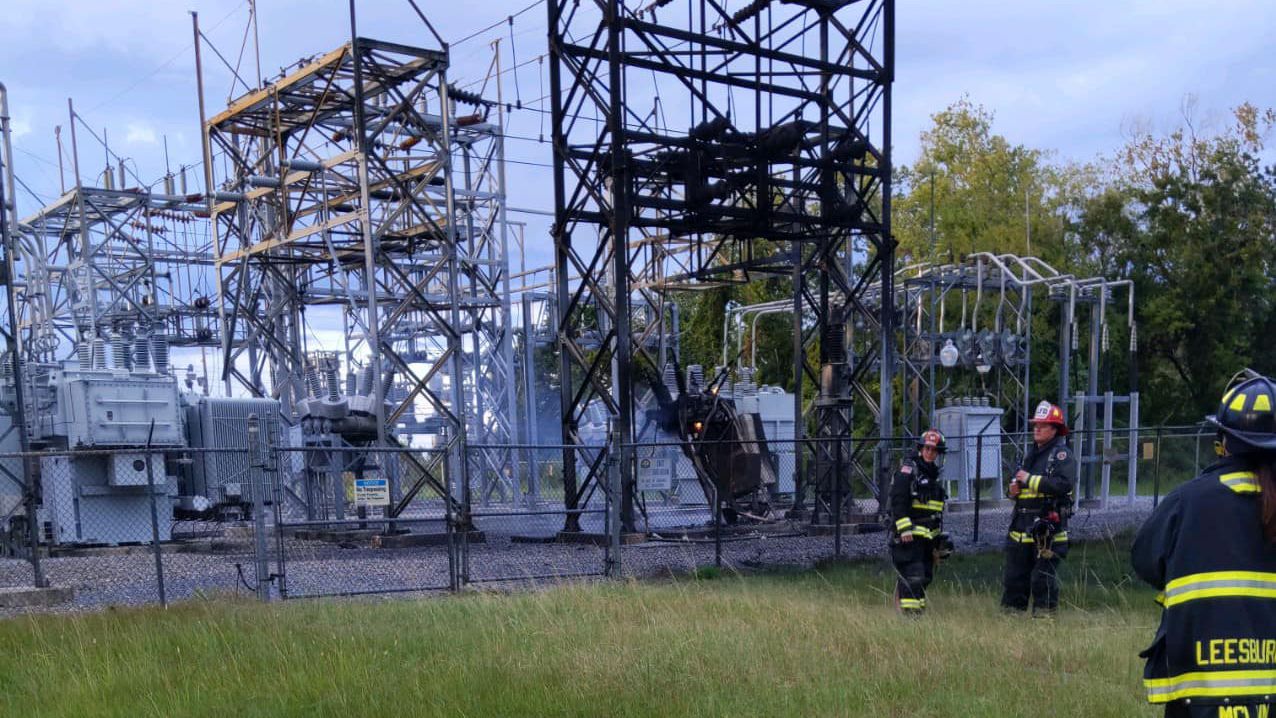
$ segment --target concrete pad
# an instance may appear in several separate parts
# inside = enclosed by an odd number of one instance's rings
[[[0,588],[0,608],[46,607],[70,601],[74,595],[74,589],[67,587],[50,587],[46,588],[19,587],[15,588]]]
[[[124,556],[138,554],[152,554],[154,550],[150,544],[132,544],[130,545],[104,546],[54,546],[42,551],[42,555],[52,558],[75,558],[113,556]],[[164,545],[161,541],[161,549]]]
[[[434,546],[445,546],[448,542],[448,536],[446,532],[433,533],[382,535],[374,536],[371,541],[373,547],[386,549]],[[470,531],[467,535],[455,534],[453,540],[459,541],[464,540],[470,543],[486,543],[485,534],[481,531]]]
[[[884,531],[884,527],[875,520],[871,522],[844,523],[841,526],[841,531],[843,536],[880,532]],[[806,527],[806,536],[834,536],[836,532],[836,526],[832,524],[814,524]]]
[[[533,544],[548,544],[558,542],[558,535],[550,534],[552,535],[512,535],[510,539],[512,543]]]
[[[558,541],[562,543],[572,543],[604,546],[608,544],[609,539],[608,534],[592,532],[580,532],[560,531],[557,535]],[[629,545],[643,543],[646,539],[646,535],[642,533],[633,532],[620,534],[620,545]]]

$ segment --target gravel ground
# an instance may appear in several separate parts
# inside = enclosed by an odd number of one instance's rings
[[[285,544],[287,586],[290,597],[336,594],[437,592],[448,589],[447,546],[398,549],[374,549],[366,544],[289,540]],[[513,543],[508,532],[489,530],[486,542],[469,545],[469,577],[479,589],[518,590],[554,582],[554,577],[602,573],[605,553],[598,546],[560,543]],[[0,617],[31,611],[70,612],[157,603],[154,556],[144,550],[126,555],[48,558],[42,562],[52,585],[75,589],[74,600],[57,606],[34,609],[0,609]],[[193,547],[167,547],[163,558],[167,598],[171,601],[250,594],[237,566],[251,584],[254,570],[250,542],[241,537],[200,544],[205,553],[189,552]],[[741,570],[783,567],[808,567],[834,556],[833,536],[795,536],[803,526],[782,521],[756,530],[736,530],[722,542],[724,566]],[[642,579],[682,573],[714,562],[713,542],[667,540],[627,545],[621,550],[624,576]],[[1068,532],[1075,539],[1103,538],[1138,525],[1151,511],[1151,500],[1141,500],[1131,507],[1119,499],[1107,510],[1083,510],[1073,518]],[[949,512],[945,526],[962,552],[1000,550],[1009,516],[1008,509],[982,511],[979,542],[972,541],[974,513]],[[843,555],[850,559],[885,555],[886,532],[843,535]],[[25,561],[0,558],[0,587],[31,586],[31,569]],[[535,529],[543,534],[552,532],[560,518],[545,517]]]

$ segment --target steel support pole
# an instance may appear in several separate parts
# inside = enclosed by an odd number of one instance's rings
[[[535,377],[535,348],[532,317],[532,298],[525,293],[521,298],[523,339],[522,365],[523,369],[524,400],[526,421],[523,439],[530,447],[538,445],[537,426],[538,418]],[[535,507],[539,501],[539,474],[535,461],[537,457],[535,449],[524,450],[525,457],[525,471],[527,483],[527,502],[530,507]]]
[[[19,330],[17,294],[14,284],[17,276],[15,261],[17,248],[16,225],[16,190],[14,186],[13,157],[7,87],[0,82],[0,135],[3,139],[3,175],[0,179],[0,248],[4,255],[4,281],[6,290],[8,347],[14,380],[15,411],[13,421],[17,428],[23,468],[23,497],[34,586],[41,589],[48,586],[40,560],[39,551],[40,528],[37,507],[39,491],[30,455],[30,439],[26,411],[26,399],[21,356],[23,349]]]
[[[373,368],[373,399],[377,430],[377,446],[386,446],[385,388],[382,367],[379,314],[376,276],[380,237],[373,234],[368,168],[368,141],[364,103],[365,97],[362,67],[363,49],[357,33],[356,0],[349,0],[351,52],[353,62],[354,122],[353,134],[356,144],[361,217],[359,222],[364,244],[364,281],[366,294],[366,327],[369,352],[369,361]],[[448,109],[444,95],[444,105],[441,110],[446,143]],[[449,205],[449,232],[455,237],[451,220],[454,216]],[[452,189],[449,184],[447,191],[450,206]],[[454,382],[460,382],[460,374],[453,374]],[[453,408],[459,414],[462,410],[459,405]],[[453,292],[453,301],[458,300]]]
[[[805,382],[805,349],[803,341],[802,310],[804,276],[802,272],[802,244],[795,240],[790,243],[793,291],[792,298],[793,305],[792,316],[792,347],[794,367],[793,383],[794,405],[794,443],[795,451],[794,492],[794,501],[789,518],[800,519],[805,518],[805,492],[807,481],[807,464],[804,443],[807,428],[804,407],[803,386]]]
[[[892,434],[895,428],[893,419],[894,333],[894,263],[895,241],[892,233],[891,212],[892,164],[888,159],[881,167],[882,232],[878,249],[880,269],[880,332],[881,350],[879,374],[880,378],[879,417],[880,434],[884,437]],[[891,151],[892,93],[895,45],[895,0],[883,0],[884,70],[882,102],[883,122],[883,145],[880,151],[888,156]],[[890,449],[889,442],[883,442],[878,448],[878,517],[884,519],[888,516],[887,500],[891,477]]]
[[[552,230],[555,253],[555,281],[559,356],[560,408],[564,497],[565,508],[570,512],[578,508],[577,456],[573,447],[578,443],[578,424],[573,409],[573,363],[567,347],[568,333],[573,331],[572,325],[569,278],[571,274],[570,256],[573,238],[568,223],[565,169],[562,161],[554,161],[553,182],[555,198],[555,215]],[[557,42],[561,0],[548,0],[546,4],[550,34],[548,53],[550,57],[549,69],[552,89],[561,86],[562,49]],[[551,139],[555,156],[566,157],[568,150],[562,125],[556,122],[551,124]],[[550,92],[550,98],[553,116],[558,117],[563,114],[563,98],[558,92]],[[569,512],[564,519],[564,531],[580,531],[579,514]]]
[[[633,400],[629,267],[627,238],[629,233],[631,207],[630,198],[629,163],[627,157],[621,50],[623,15],[623,0],[609,0],[606,19],[609,68],[609,105],[608,120],[611,137],[610,162],[611,198],[612,207],[609,231],[612,244],[616,383],[612,390],[617,401],[618,413],[614,418],[616,435],[621,443],[614,448],[620,452],[621,506],[622,531],[636,530],[634,511],[634,489],[631,468],[627,459],[629,448],[633,441],[632,428]]]
[[[1098,407],[1100,399],[1099,386],[1101,314],[1096,303],[1090,306],[1091,318],[1091,332],[1088,356],[1086,400],[1084,406],[1086,425],[1091,431],[1084,438],[1087,450],[1081,455],[1092,459],[1099,458],[1098,451]],[[1082,466],[1085,483],[1085,498],[1093,498],[1095,479],[1095,463],[1092,461]],[[1106,502],[1106,492],[1101,498]]]

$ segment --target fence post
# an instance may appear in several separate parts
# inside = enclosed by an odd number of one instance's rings
[[[159,601],[162,607],[167,607],[166,594],[162,557],[162,550],[159,539],[158,520],[158,512],[155,495],[155,485],[153,471],[153,456],[150,451],[152,443],[155,424],[156,419],[152,418],[147,438],[145,458],[147,471],[147,479],[152,535],[152,544]]]
[[[1111,469],[1112,427],[1113,401],[1114,397],[1113,392],[1109,391],[1103,394],[1103,407],[1104,415],[1103,419],[1102,446],[1099,466],[1101,486],[1100,506],[1103,510],[1108,508],[1110,496]],[[1096,426],[1096,439],[1098,439],[1097,430]]]
[[[834,557],[839,560],[842,555],[842,523],[843,499],[842,495],[843,473],[843,442],[839,436],[835,441],[834,482],[834,509],[833,513],[835,550]],[[883,503],[883,494],[879,491],[879,507],[878,514],[881,515],[881,507]],[[888,456],[885,449],[879,452],[879,456]]]
[[[722,506],[719,491],[716,484],[712,484],[713,492],[714,509],[713,513],[714,531],[715,559],[715,566],[720,568],[722,563],[721,559],[722,543]]]
[[[1161,449],[1162,427],[1158,425],[1156,435],[1155,459],[1154,468],[1154,485],[1153,508],[1155,509],[1159,502],[1160,467],[1161,461]]]
[[[444,518],[445,532],[447,539],[449,574],[449,590],[456,592],[460,589],[458,550],[456,534],[457,508],[455,498],[456,494],[452,455],[452,447],[445,429],[443,434],[444,446],[442,457],[443,470],[444,502]]]
[[[459,546],[459,586],[466,586],[470,581],[469,558],[469,541],[475,528],[472,515],[471,475],[469,469],[469,446],[465,441],[466,433],[458,432],[456,443],[456,453],[461,491],[460,520],[461,535]]]
[[[1201,471],[1200,458],[1200,447],[1201,429],[1198,425],[1195,435],[1194,446],[1194,463],[1192,475],[1194,476],[1199,475]]]
[[[623,567],[621,551],[621,527],[620,514],[622,483],[621,462],[628,459],[619,431],[613,431],[608,449],[607,474],[608,489],[605,493],[606,502],[606,524],[608,547],[606,559],[606,574],[608,578],[618,578],[622,575]]]
[[[283,494],[281,472],[287,469],[280,464],[287,459],[282,455],[274,440],[275,435],[267,435],[267,463],[264,474],[268,479],[272,504],[272,512],[275,523],[276,551],[276,565],[277,571],[274,575],[277,581],[277,587],[281,600],[288,600],[287,583],[286,538],[284,533]]]
[[[254,562],[256,578],[255,592],[258,599],[263,602],[270,602],[270,579],[266,553],[264,483],[259,475],[254,477],[252,485],[254,552]],[[261,450],[260,419],[254,412],[247,417],[247,435],[250,475],[257,474],[265,468]]]
[[[33,584],[35,588],[46,588],[50,585],[44,573],[39,554],[40,526],[37,508],[39,490],[36,481],[36,472],[32,464],[35,459],[28,453],[24,452],[22,456],[25,482],[23,489],[23,494],[29,541],[29,560],[32,567],[33,577]]]
[[[976,456],[974,480],[974,498],[975,504],[974,509],[973,536],[972,540],[976,545],[979,540],[981,508],[981,502],[982,452],[983,432],[981,431],[976,437]]]
[[[1135,503],[1137,497],[1138,471],[1138,445],[1140,441],[1139,418],[1139,394],[1133,391],[1130,395],[1130,430],[1129,447],[1127,459],[1128,479],[1128,502],[1132,507]]]

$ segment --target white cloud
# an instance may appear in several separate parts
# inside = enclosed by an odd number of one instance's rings
[[[155,130],[148,125],[140,123],[129,123],[125,140],[127,144],[155,144],[157,140],[157,136]]]
[[[40,44],[66,52],[91,52],[105,49],[115,52],[168,52],[190,41],[190,17],[177,7],[168,7],[149,0],[115,0],[111,2],[45,2],[41,0],[11,0],[6,3],[6,24],[20,36],[39,39]]]
[[[31,133],[32,127],[30,119],[23,117],[13,117],[10,123],[10,129],[14,138],[21,138]]]

